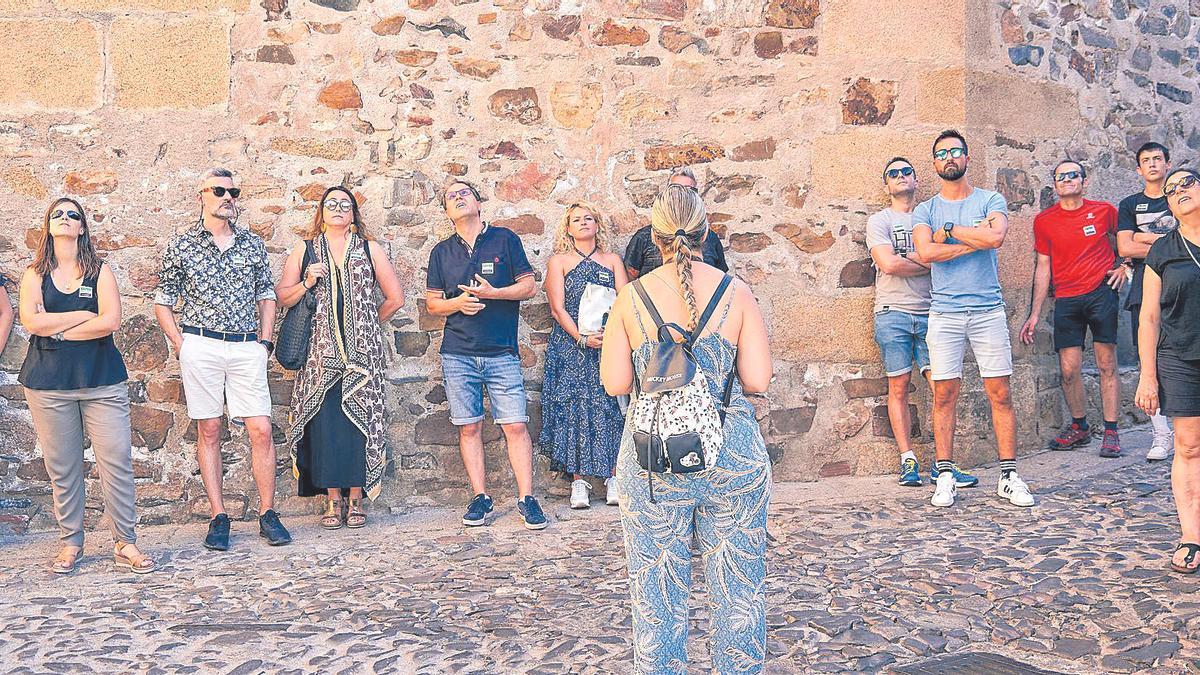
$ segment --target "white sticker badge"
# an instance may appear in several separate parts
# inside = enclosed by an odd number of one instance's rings
[[[490,275],[495,273],[495,266],[493,262],[482,262],[481,265],[481,273],[485,275]]]
[[[1083,228],[1083,233],[1087,236],[1092,236],[1096,234],[1096,229],[1094,225],[1088,225]]]
[[[93,297],[93,288],[90,286],[80,286],[78,290],[78,294],[80,298],[89,299]]]

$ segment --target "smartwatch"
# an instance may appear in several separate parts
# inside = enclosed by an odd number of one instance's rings
[[[262,345],[267,349],[268,355],[272,354],[274,349],[274,343],[269,340],[259,340],[258,343]]]
[[[951,236],[952,230],[955,225],[953,222],[946,222],[943,227],[944,232],[947,236]]]

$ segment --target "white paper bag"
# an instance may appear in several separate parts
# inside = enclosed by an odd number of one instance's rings
[[[580,333],[586,335],[602,333],[606,316],[615,302],[617,295],[614,289],[596,284],[588,283],[585,287],[580,304],[578,326]]]

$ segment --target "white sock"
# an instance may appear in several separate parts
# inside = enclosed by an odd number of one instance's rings
[[[1151,416],[1151,420],[1153,429],[1156,434],[1161,434],[1165,435],[1171,433],[1171,429],[1169,423],[1169,419],[1161,414],[1157,413]]]
[[[910,459],[916,461],[916,456],[912,451],[908,451],[901,454],[901,460],[902,462]]]

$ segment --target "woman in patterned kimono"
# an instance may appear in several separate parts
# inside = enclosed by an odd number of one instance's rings
[[[551,469],[572,475],[570,506],[576,509],[589,508],[591,486],[584,477],[605,479],[607,486],[607,504],[617,505],[617,482],[608,480],[614,475],[616,458],[624,422],[617,400],[605,393],[599,377],[599,349],[603,340],[603,332],[584,336],[578,326],[580,305],[585,288],[590,284],[620,290],[628,280],[621,257],[607,250],[606,234],[601,215],[593,205],[577,203],[567,208],[560,223],[555,241],[555,253],[548,262],[545,289],[556,324],[550,335],[546,352],[542,397],[542,425],[539,441],[541,452],[551,458]]]
[[[404,303],[403,290],[385,251],[367,230],[355,199],[346,187],[334,186],[325,191],[304,241],[298,243],[285,264],[283,276],[276,290],[279,302],[286,307],[294,306],[308,292],[317,296],[309,358],[296,376],[288,434],[299,496],[328,495],[320,525],[327,529],[364,527],[368,518],[362,504],[364,494],[373,499],[378,495],[385,466],[385,423],[383,373],[385,355],[382,324],[387,322]],[[377,301],[377,289],[384,300]]]
[[[617,462],[622,495],[621,510],[633,613],[635,673],[687,673],[688,598],[691,580],[693,533],[699,542],[711,610],[712,671],[723,674],[762,672],[766,655],[765,596],[766,517],[771,490],[771,466],[753,407],[744,392],[765,392],[773,372],[764,319],[749,286],[735,279],[718,299],[710,319],[700,326],[699,308],[709,306],[726,274],[699,258],[709,228],[703,202],[693,189],[672,185],[656,198],[651,214],[652,236],[667,263],[637,280],[663,319],[699,333],[692,350],[699,368],[704,372],[714,404],[720,408],[727,378],[734,380],[724,423],[722,448],[713,466],[696,473],[653,475],[653,483],[639,464],[631,435],[625,433]],[[645,368],[656,324],[631,283],[620,293],[609,317],[601,357],[601,378],[610,396],[629,393]]]

